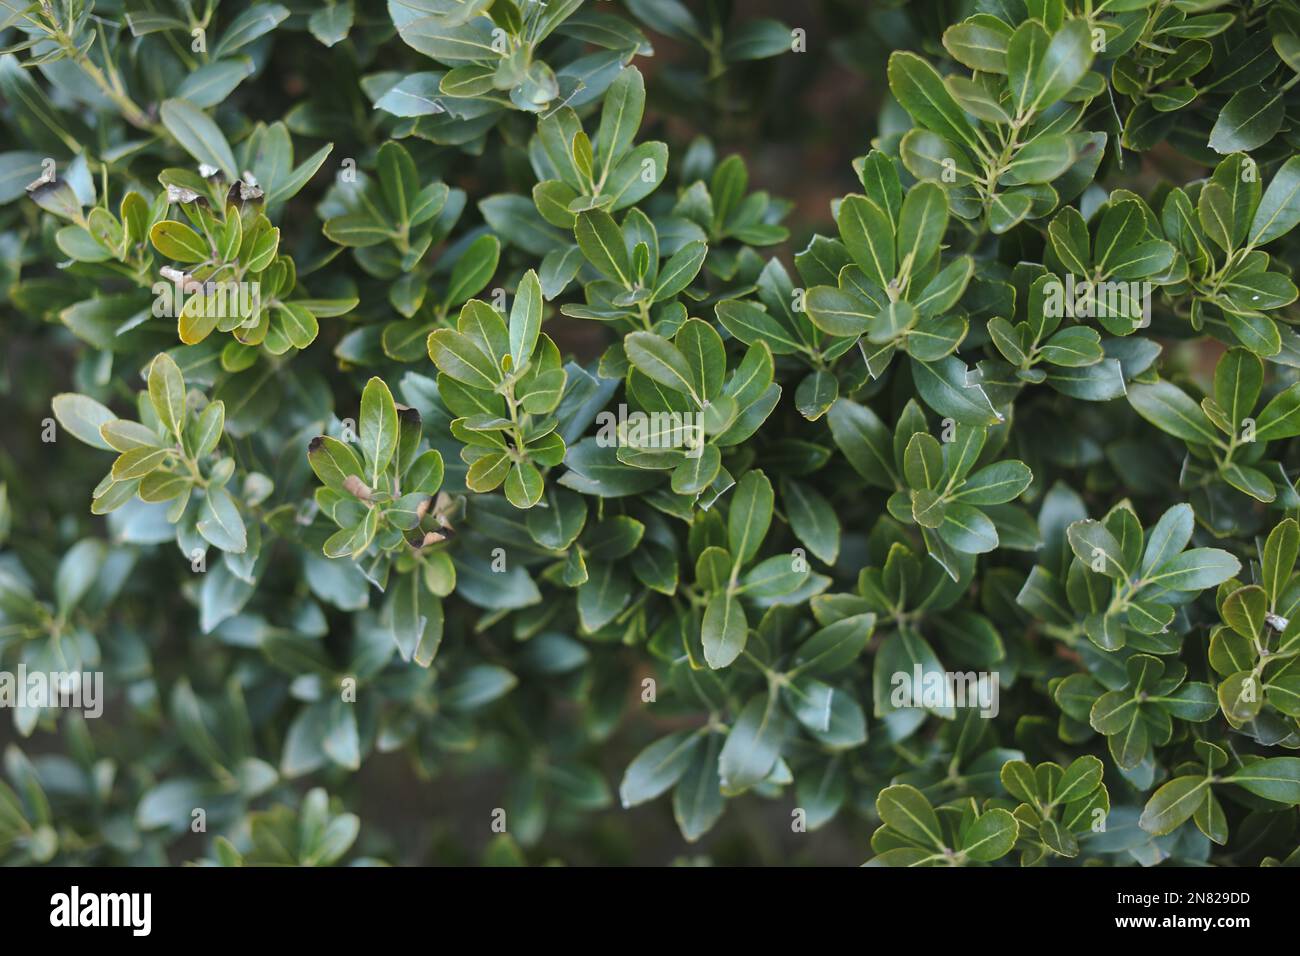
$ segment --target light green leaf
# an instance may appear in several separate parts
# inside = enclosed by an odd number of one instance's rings
[[[358,438],[369,472],[369,483],[372,488],[379,488],[381,479],[397,447],[399,432],[397,411],[392,395],[384,381],[377,377],[371,377],[363,390],[358,428]]]

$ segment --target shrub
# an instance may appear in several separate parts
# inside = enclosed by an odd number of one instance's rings
[[[608,862],[671,859],[713,831],[704,852],[723,862],[869,860],[873,865],[1294,863],[1300,786],[1300,498],[1293,480],[1300,424],[1295,260],[1300,183],[1294,116],[1300,6],[1291,0],[978,0],[789,8],[789,25],[724,2],[490,0],[158,5],[0,2],[0,203],[9,452],[0,457],[0,649],[15,731],[0,786],[0,859],[14,863]],[[46,673],[80,676],[81,706],[34,689]],[[813,173],[779,168],[831,155],[829,209]],[[851,121],[814,110],[847,88]],[[403,787],[418,795],[414,821],[391,800]],[[788,202],[763,187],[781,178],[801,194]],[[670,811],[683,840],[654,837]],[[826,826],[834,843],[799,841]]]

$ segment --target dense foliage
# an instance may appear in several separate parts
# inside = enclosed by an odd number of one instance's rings
[[[228,0],[0,0],[0,287],[6,416],[0,478],[0,672],[102,674],[103,715],[17,694],[0,790],[0,860],[11,863],[611,862],[672,859],[696,841],[718,861],[860,861],[874,865],[1275,864],[1300,860],[1300,523],[1300,312],[1292,270],[1300,243],[1300,3],[1292,0],[979,0],[751,5],[715,0],[337,0],[302,5]],[[777,198],[742,155],[788,112],[789,68],[800,83],[866,90],[846,122],[798,136],[833,146],[853,187],[830,203]],[[639,840],[630,821],[652,833],[670,813],[682,838]]]

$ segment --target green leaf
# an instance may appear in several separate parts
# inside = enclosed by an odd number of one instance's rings
[[[1078,855],[1078,844],[1073,835],[1060,823],[1054,819],[1049,818],[1042,821],[1038,826],[1039,837],[1047,848],[1052,852],[1063,857],[1072,858]]]
[[[777,554],[757,563],[741,576],[736,592],[755,600],[763,600],[786,597],[798,591],[810,577],[806,561],[800,561],[796,555]]]
[[[1159,381],[1151,384],[1131,382],[1128,392],[1129,402],[1140,416],[1163,431],[1194,444],[1213,444],[1218,438],[1218,433],[1197,403],[1178,387],[1166,381]]]
[[[771,483],[761,471],[754,470],[746,473],[740,480],[733,495],[728,513],[728,538],[730,551],[734,558],[736,567],[742,567],[749,563],[757,553],[767,533],[773,511],[774,497]]]
[[[1262,636],[1268,607],[1265,589],[1252,585],[1234,590],[1223,603],[1221,610],[1224,621],[1239,634],[1252,641]]]
[[[185,401],[185,385],[180,369],[167,353],[159,353],[150,365],[148,377],[148,390],[151,404],[164,427],[179,439],[185,423],[186,406]]]
[[[564,489],[548,488],[546,492],[546,507],[530,509],[526,521],[529,534],[541,546],[554,550],[563,550],[571,546],[583,528],[587,515],[587,507],[582,497]]]
[[[874,614],[869,613],[850,616],[834,622],[819,630],[804,642],[795,653],[794,666],[801,674],[822,677],[841,671],[852,664],[867,646],[873,631],[876,618]]]
[[[1252,762],[1224,778],[1225,782],[1234,783],[1254,794],[1268,800],[1293,806],[1300,805],[1300,757],[1273,757]]]
[[[509,671],[497,665],[479,664],[470,667],[450,680],[440,693],[440,705],[456,712],[470,712],[480,709],[510,692],[518,683],[517,678]]]
[[[1033,476],[1028,466],[1019,461],[1004,461],[989,465],[973,474],[953,492],[952,498],[968,504],[985,506],[1001,504],[1014,500],[1032,483]]]
[[[1300,433],[1300,382],[1281,391],[1261,410],[1256,420],[1255,438],[1258,442],[1293,437]]]
[[[1028,216],[1033,206],[1033,199],[1027,190],[1014,190],[994,195],[989,213],[989,228],[997,236],[1008,232]]]
[[[729,62],[763,59],[790,51],[792,47],[791,30],[783,23],[770,19],[745,20],[729,30],[723,49],[724,58]]]
[[[786,732],[786,721],[773,695],[762,693],[754,696],[746,704],[731,728],[719,757],[719,773],[723,792],[729,795],[741,792],[761,782],[771,771],[779,756]]]
[[[470,490],[482,493],[493,491],[505,481],[512,464],[510,457],[505,451],[489,453],[474,460],[466,473],[466,485]]]
[[[1280,522],[1269,534],[1262,555],[1262,580],[1270,607],[1276,607],[1293,572],[1300,549],[1300,524],[1289,518]]]
[[[910,189],[903,200],[898,225],[897,248],[897,262],[902,263],[910,260],[913,269],[919,269],[938,253],[948,222],[948,206],[947,195],[943,188],[934,183],[922,182]]]
[[[621,570],[609,562],[593,562],[589,567],[589,578],[578,590],[578,615],[584,629],[589,632],[595,632],[606,626],[616,618],[631,598],[632,580]]]
[[[748,173],[743,160],[739,155],[733,155],[728,157],[715,168],[710,184],[709,193],[713,207],[712,225],[715,231],[721,230],[731,219],[748,187]]]
[[[942,522],[938,528],[940,538],[958,552],[969,554],[981,554],[994,550],[999,545],[999,537],[995,524],[981,511],[963,502],[950,502],[944,508]]]
[[[126,481],[143,477],[163,465],[168,455],[167,450],[150,447],[139,447],[127,451],[120,455],[113,465],[112,476],[118,481]]]
[[[1224,354],[1215,369],[1214,384],[1214,400],[1235,429],[1243,427],[1243,420],[1251,415],[1259,396],[1264,376],[1263,362],[1247,349],[1233,348]]]
[[[1187,504],[1179,504],[1167,510],[1148,534],[1139,573],[1146,576],[1156,567],[1164,564],[1181,553],[1190,540],[1194,529],[1195,515],[1191,506]]]
[[[346,39],[353,23],[354,13],[352,2],[346,0],[346,2],[336,3],[314,11],[309,18],[308,27],[313,36],[328,48]]]
[[[1021,185],[1051,182],[1067,171],[1076,159],[1071,140],[1064,134],[1050,134],[1038,137],[1017,151],[1012,161],[1008,164],[999,181],[1005,185]]]
[[[1091,67],[1094,55],[1091,25],[1084,19],[1072,19],[1053,35],[1039,62],[1033,81],[1034,96],[1031,105],[1033,110],[1040,111],[1060,100],[1080,82]]]
[[[722,593],[711,596],[703,616],[701,637],[706,661],[711,668],[716,669],[726,667],[733,663],[744,649],[748,638],[748,626],[744,610],[736,596],[730,593]]]
[[[1012,797],[1024,803],[1034,804],[1039,800],[1036,779],[1031,766],[1023,760],[1012,760],[1004,763],[999,773],[1000,780],[1003,786]],[[1047,795],[1042,795],[1045,800]]]
[[[881,790],[876,800],[877,813],[886,826],[916,845],[941,851],[945,847],[938,819],[932,807],[919,790],[909,785],[894,785]]]
[[[982,814],[962,836],[958,847],[968,858],[977,862],[989,862],[1001,858],[1011,851],[1019,835],[1019,827],[1014,816],[1005,809],[995,808]]]
[[[633,274],[621,231],[608,213],[598,210],[587,210],[578,215],[575,225],[575,235],[579,248],[590,263],[604,276],[617,281],[630,289],[633,284]]]
[[[956,60],[973,70],[992,73],[1005,74],[1007,69],[1007,48],[1011,30],[999,20],[988,18],[972,18],[948,28],[943,34],[942,41],[944,46]]]
[[[186,263],[201,263],[214,256],[214,252],[193,229],[181,222],[172,220],[163,220],[154,224],[150,231],[150,240],[156,249],[164,256],[177,262]]]
[[[1222,250],[1231,252],[1235,247],[1233,235],[1233,214],[1232,201],[1227,191],[1216,182],[1206,183],[1199,197],[1197,207],[1198,219],[1204,234]]]
[[[344,481],[350,476],[362,477],[364,473],[364,466],[351,447],[329,436],[321,436],[312,440],[308,453],[309,463],[313,471],[324,484],[335,491],[344,491]]]
[[[943,477],[943,451],[937,439],[925,432],[917,432],[911,436],[904,453],[904,478],[912,489],[937,489]]]
[[[1300,221],[1300,155],[1287,160],[1271,180],[1257,208],[1249,230],[1249,242],[1251,246],[1263,245],[1291,231]]]
[[[1066,207],[1053,218],[1048,228],[1048,234],[1052,250],[1070,272],[1078,276],[1088,275],[1089,270],[1088,265],[1091,260],[1089,248],[1090,243],[1087,226],[1079,212],[1072,207]]]
[[[254,3],[229,22],[217,43],[212,50],[211,55],[214,60],[230,55],[262,36],[271,32],[289,16],[289,10],[280,4],[272,3]]]
[[[840,521],[831,503],[812,486],[799,481],[782,477],[780,485],[782,502],[793,533],[816,557],[828,565],[834,565],[839,554],[841,533]]]
[[[890,55],[887,72],[890,89],[903,107],[919,124],[940,135],[978,151],[979,146],[978,138],[965,113],[950,94],[934,67],[918,56],[909,52],[897,51]]]
[[[604,181],[614,161],[620,158],[631,146],[636,133],[640,126],[645,102],[644,80],[640,72],[634,67],[629,66],[622,70],[606,92],[602,107],[601,118],[595,142],[595,166],[598,179]]]
[[[807,292],[806,307],[809,318],[816,327],[833,336],[856,337],[866,332],[877,311],[857,295],[829,286],[817,286]],[[763,336],[773,347],[774,352],[797,351],[799,346],[782,331],[772,336]],[[792,347],[781,349],[775,346],[787,342]],[[758,322],[753,322],[753,327],[761,327]],[[736,314],[740,310],[733,310],[732,315]]]
[[[911,365],[913,378],[918,392],[928,405],[940,414],[962,424],[979,425],[994,425],[1001,420],[982,387],[975,382],[964,364],[957,357],[950,357],[929,363],[912,360]]]
[[[72,546],[63,556],[59,563],[55,578],[55,592],[59,613],[65,615],[79,603],[93,584],[106,558],[106,548],[103,542],[95,539],[83,539]]]
[[[624,348],[629,360],[642,374],[673,391],[689,395],[698,403],[702,404],[698,383],[686,358],[671,342],[654,333],[637,331],[628,334],[624,339]]]
[[[1162,835],[1171,832],[1191,817],[1205,797],[1210,781],[1204,777],[1185,776],[1175,778],[1159,788],[1144,807],[1139,823],[1142,829],[1154,835]]]
[[[474,240],[457,259],[453,267],[444,303],[452,308],[477,294],[487,285],[497,268],[500,252],[500,241],[494,235],[483,235]]]
[[[1192,591],[1214,587],[1234,577],[1242,568],[1237,558],[1222,550],[1209,548],[1196,548],[1185,552],[1157,567],[1143,578],[1149,583],[1155,583],[1169,590]]]
[[[1041,22],[1029,20],[1019,24],[1008,41],[1007,58],[1008,87],[1011,95],[1010,111],[1018,117],[1030,114],[1037,89],[1037,75],[1052,37]]]
[[[1054,803],[1061,805],[1079,800],[1093,792],[1101,782],[1105,765],[1093,755],[1084,755],[1071,763],[1056,786],[1052,798]]]
[[[815,421],[824,415],[838,396],[838,381],[832,373],[820,370],[805,377],[796,389],[795,404],[801,415],[811,421]]]
[[[641,751],[628,766],[619,787],[620,800],[624,808],[629,808],[649,801],[663,794],[680,780],[690,767],[701,742],[700,734],[695,731],[681,731],[659,739]]]
[[[117,416],[109,409],[93,399],[76,393],[62,393],[55,396],[52,401],[52,408],[58,422],[77,439],[96,448],[112,451],[112,447],[101,435],[101,428],[108,423],[116,420]]]
[[[196,527],[204,539],[225,552],[242,553],[247,547],[248,540],[244,521],[232,496],[224,488],[208,487],[203,501]]]
[[[474,388],[494,391],[500,380],[500,373],[490,357],[467,336],[453,329],[439,329],[429,334],[428,343],[429,356],[442,373],[457,381]]]
[[[512,465],[504,483],[505,496],[513,506],[520,509],[529,509],[540,501],[544,488],[542,476],[536,467],[531,462],[517,462]]]
[[[371,377],[363,390],[358,428],[358,438],[368,469],[371,488],[379,488],[381,479],[396,450],[399,436],[398,417],[394,399],[386,384],[379,377]]]
[[[709,734],[705,746],[697,748],[691,763],[674,791],[673,798],[673,813],[682,835],[688,842],[694,842],[710,830],[721,816],[725,807],[725,800],[721,791],[719,764],[719,756],[723,741],[721,734]]]
[[[891,436],[887,428],[870,408],[842,398],[836,400],[826,417],[834,440],[856,472],[871,484],[892,490],[895,486],[895,467]]]
[[[685,290],[699,273],[708,251],[708,245],[703,240],[693,240],[680,248],[660,270],[652,299],[654,303],[664,302],[670,300]]]
[[[239,172],[233,153],[223,133],[207,115],[184,99],[167,99],[160,106],[160,116],[163,124],[174,139],[197,161],[221,170],[232,181],[239,178]]]
[[[1081,562],[1095,572],[1122,579],[1128,572],[1126,559],[1119,543],[1101,522],[1093,520],[1083,520],[1071,524],[1067,530],[1067,536],[1071,549]]]
[[[869,279],[881,288],[886,287],[895,275],[894,225],[886,213],[865,197],[850,195],[841,202],[837,218],[841,238],[853,258]],[[930,208],[930,204],[923,201],[924,209],[919,209],[915,215],[919,221]],[[914,226],[911,242],[918,240]]]
[[[405,147],[391,139],[381,146],[376,157],[376,172],[382,194],[394,222],[401,226],[410,224],[414,215],[417,196],[420,190],[418,175],[415,165]]]
[[[532,356],[541,327],[542,317],[542,294],[540,282],[535,271],[529,268],[520,282],[516,292],[516,297],[510,312],[509,329],[510,352],[513,368],[520,369]]]
[[[726,357],[722,339],[710,324],[698,319],[688,319],[679,330],[674,340],[675,345],[685,359],[691,371],[691,379],[697,386],[699,397],[708,403],[721,394],[726,370]]]
[[[1283,89],[1249,88],[1237,91],[1222,109],[1210,133],[1208,144],[1215,151],[1223,155],[1254,150],[1270,141],[1281,127],[1286,112]]]

